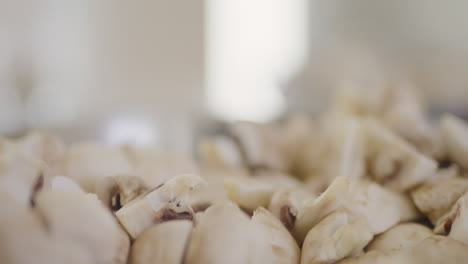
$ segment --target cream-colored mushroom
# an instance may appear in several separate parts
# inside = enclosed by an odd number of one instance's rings
[[[136,238],[139,234],[152,225],[162,222],[177,219],[193,219],[193,212],[188,200],[188,193],[203,181],[199,176],[191,175],[180,175],[170,179],[160,187],[144,196],[134,200],[124,206],[116,212],[117,218],[132,238]]]
[[[371,251],[365,254],[340,261],[339,264],[372,264],[376,263],[383,264],[399,263],[410,264],[428,264],[451,263],[465,263],[468,258],[468,247],[464,244],[448,237],[438,236],[431,236],[421,241],[420,243],[413,247],[407,247],[399,249],[380,251]]]
[[[281,188],[276,191],[275,192],[272,197],[268,208],[271,213],[278,219],[279,219],[288,230],[292,230],[294,226],[297,215],[299,211],[302,211],[303,206],[309,201],[313,200],[317,197],[310,192],[300,187],[284,187],[286,188]]]
[[[123,175],[119,175],[117,176],[113,176],[105,177],[97,179],[95,188],[95,192],[100,200],[112,210],[117,210],[128,203],[141,195],[145,194],[149,191],[149,187],[139,178],[135,176]]]
[[[249,228],[250,224],[248,216],[244,213],[235,205],[231,203],[223,203],[213,205],[206,210],[197,221],[197,225],[194,228],[190,236],[186,253],[183,264],[212,264],[219,263],[230,264],[249,263],[250,256],[249,249]]]
[[[348,196],[348,181],[342,177],[337,177],[331,184],[324,193],[315,199],[307,201],[302,208],[297,214],[296,220],[292,229],[292,233],[300,245],[309,231],[309,230],[322,220],[325,217],[343,205]]]
[[[127,145],[120,148],[124,153],[126,157],[129,161],[133,170],[133,175],[134,175],[140,178],[151,188],[156,188],[176,175],[187,174],[198,174],[198,167],[195,161],[191,155],[174,151],[157,149],[158,148],[140,148]]]
[[[468,245],[468,193],[466,193],[460,197],[456,203],[452,206],[451,210],[439,219],[434,229],[435,232],[439,234],[448,234],[452,238]]]
[[[395,226],[383,233],[378,236],[366,247],[366,251],[370,251],[374,250],[383,251],[398,249],[415,246],[425,239],[434,235],[431,229],[427,227],[420,224],[414,223],[403,223]]]
[[[259,256],[259,261],[266,263],[265,261],[269,259],[268,263],[277,264],[298,264],[300,261],[300,250],[295,240],[282,223],[272,215],[269,211],[262,207],[259,207],[254,213],[251,219],[252,231],[251,235],[256,235],[261,236],[260,243],[267,246],[264,252],[265,256]],[[261,262],[252,262],[256,264]],[[255,250],[252,254],[256,254]]]
[[[461,119],[452,115],[447,114],[441,118],[440,122],[440,126],[441,136],[447,152],[449,158],[455,161],[461,166],[466,169],[468,169],[468,124]]]
[[[95,192],[95,188],[97,180],[103,177],[124,174],[132,174],[133,170],[132,166],[122,150],[117,147],[109,146],[104,144],[93,142],[83,142],[81,143],[76,143],[71,145],[66,153],[62,164],[63,170],[63,175],[71,178],[77,182],[86,192]]]
[[[236,122],[230,126],[230,132],[235,140],[238,142],[244,161],[247,167],[253,170],[260,169],[269,169],[279,171],[286,171],[288,166],[285,161],[284,154],[282,150],[281,142],[279,138],[281,134],[279,129],[270,125],[266,125],[249,122]]]
[[[130,241],[128,236],[119,225],[108,209],[104,207],[94,194],[86,194],[82,192],[68,192],[49,190],[43,190],[37,194],[35,201],[36,208],[44,220],[52,238],[58,241],[63,241],[78,247],[84,248],[91,256],[94,263],[110,264],[121,263],[126,263],[130,245]]]
[[[425,115],[426,109],[422,99],[420,95],[416,93],[416,90],[406,84],[403,84],[389,91],[388,101],[382,114],[382,119],[385,124],[397,134],[409,142],[420,151],[425,154],[432,157],[440,157],[442,154],[442,143],[435,129],[430,124],[428,119]]]
[[[468,179],[458,178],[439,179],[441,180],[426,183],[411,192],[411,196],[418,209],[430,219],[433,224],[436,224],[438,219],[448,212],[453,204],[468,190]]]
[[[179,220],[162,223],[147,229],[137,237],[132,246],[129,261],[130,264],[145,264],[154,263],[177,264],[182,263],[189,236],[192,229],[192,222],[187,220]]]
[[[301,264],[309,264],[334,263],[361,250],[372,240],[373,236],[372,231],[368,225],[365,218],[353,215],[351,212],[342,209],[336,211],[325,218],[308,232],[303,244],[302,249]]]
[[[251,213],[259,207],[268,207],[273,193],[278,189],[284,187],[290,187],[299,186],[300,183],[287,175],[271,173],[269,174],[258,175],[254,177],[245,176],[243,177],[232,177],[224,179],[224,186],[227,195],[230,200],[237,204],[244,210]]]
[[[217,136],[215,137],[208,137],[201,140],[198,147],[202,162],[205,166],[223,169],[240,168],[244,167],[244,162],[242,154],[239,146],[235,143],[233,139],[226,136]]]
[[[373,182],[367,181],[359,181],[350,183],[349,195],[344,204],[344,206],[354,213],[364,216],[368,222],[373,234],[377,234],[382,233],[403,220],[413,220],[419,217],[419,213],[412,203],[410,199],[403,194],[388,190]]]
[[[417,151],[414,147],[409,144],[395,134],[378,121],[369,119],[365,123],[367,154],[369,172],[373,179],[383,185],[397,191],[405,191],[410,189],[423,182],[431,176],[437,170],[437,163],[430,158],[425,156]]]

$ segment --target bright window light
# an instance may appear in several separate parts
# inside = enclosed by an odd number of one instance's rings
[[[307,0],[208,0],[206,13],[207,73],[207,88],[206,99],[210,112],[220,119],[227,120],[234,120],[269,121],[279,116],[285,110],[285,103],[281,92],[280,85],[299,69],[305,60],[307,43]]]

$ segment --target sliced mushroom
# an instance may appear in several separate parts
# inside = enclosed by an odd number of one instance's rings
[[[139,148],[126,145],[119,149],[123,152],[130,163],[133,170],[132,174],[140,178],[151,188],[156,188],[176,175],[185,174],[198,174],[198,167],[194,160],[190,155],[173,151],[162,150],[155,148]]]
[[[124,174],[132,174],[133,170],[132,166],[122,150],[118,148],[102,144],[90,142],[72,144],[65,155],[62,166],[63,168],[63,175],[71,178],[77,182],[86,192],[95,192],[96,181],[100,178],[108,176]]]
[[[434,235],[431,229],[427,227],[420,224],[414,223],[405,223],[403,224],[399,224],[393,227],[392,228],[376,237],[366,248],[366,252],[367,251],[377,250],[382,251],[398,249],[415,246],[425,239]]]
[[[439,234],[448,234],[452,238],[468,245],[468,193],[466,193],[459,198],[457,202],[453,205],[451,210],[439,219],[434,229],[435,232]]]
[[[375,181],[392,189],[398,191],[405,191],[410,189],[423,182],[431,176],[436,170],[437,166],[436,162],[420,153],[414,148],[383,125],[375,120],[367,120],[366,124],[367,154],[369,172]]]
[[[268,169],[285,172],[288,166],[285,161],[284,154],[282,150],[281,142],[279,139],[280,135],[280,130],[270,125],[266,125],[249,122],[238,122],[231,125],[230,130],[234,139],[239,144],[242,155],[243,155],[245,164],[252,170],[263,169]]]
[[[316,198],[312,193],[308,191],[303,188],[297,187],[285,187],[277,190],[273,195],[270,202],[268,209],[276,218],[280,220],[287,229],[290,230],[294,227],[296,218],[299,211],[301,211],[305,203]]]
[[[397,134],[409,142],[420,151],[425,154],[432,157],[441,157],[442,143],[435,130],[430,124],[428,119],[424,116],[426,110],[420,95],[416,93],[415,89],[411,89],[408,85],[403,85],[390,90],[388,102],[382,115],[382,119],[385,124]]]
[[[462,243],[447,237],[437,236],[432,236],[423,240],[414,247],[407,247],[399,249],[380,251],[371,251],[365,254],[340,261],[339,264],[372,264],[376,263],[383,264],[397,263],[418,264],[428,264],[451,263],[465,263],[468,258],[468,247]]]
[[[254,213],[251,219],[252,227],[254,231],[250,234],[262,236],[261,243],[267,246],[265,250],[265,256],[260,256],[259,262],[251,262],[254,263],[259,263],[269,259],[268,263],[276,264],[298,264],[300,261],[300,250],[295,240],[292,236],[279,220],[274,217],[269,211],[262,207],[259,207]]]
[[[153,263],[180,264],[183,260],[184,254],[192,227],[192,222],[187,220],[177,220],[163,223],[149,228],[138,236],[132,246],[129,261],[130,264],[144,264]]]
[[[237,206],[231,203],[216,204],[207,209],[199,219],[190,236],[186,253],[183,264],[192,264],[223,263],[228,264],[249,263],[249,217],[241,211]]]
[[[327,190],[314,200],[310,200],[303,205],[302,210],[298,211],[294,225],[292,229],[292,233],[300,245],[309,231],[309,230],[321,221],[325,217],[337,209],[342,206],[348,195],[348,181],[342,177],[337,177],[327,189]]]
[[[468,124],[461,119],[452,115],[446,115],[441,118],[440,123],[440,128],[442,139],[449,157],[451,159],[458,163],[459,165],[465,169],[468,169]]]
[[[334,263],[361,250],[372,240],[373,236],[372,231],[368,225],[364,217],[357,217],[346,210],[338,210],[326,217],[309,231],[304,241],[302,248],[301,264],[307,264]]]
[[[370,227],[374,234],[378,234],[387,230],[402,220],[413,220],[419,216],[419,213],[410,200],[403,194],[388,190],[375,183],[368,181],[358,181],[350,184],[349,197],[343,205],[351,211],[357,214],[362,215],[366,218]]]
[[[139,234],[152,225],[170,220],[181,219],[193,219],[193,212],[188,200],[188,193],[203,181],[200,177],[193,175],[180,175],[170,179],[160,187],[146,195],[132,201],[124,206],[116,212],[117,218],[132,238],[136,238]]]
[[[112,210],[115,211],[119,209],[141,195],[146,193],[149,191],[149,187],[139,178],[135,176],[123,175],[119,175],[117,176],[104,177],[98,179],[95,188],[95,192],[101,201],[106,205]]]
[[[230,200],[237,204],[244,210],[251,213],[259,207],[268,207],[273,193],[278,189],[282,187],[289,187],[298,186],[299,182],[295,181],[290,177],[280,174],[266,174],[262,175],[259,175],[255,177],[232,177],[224,179],[224,186],[227,195]]]
[[[36,207],[53,239],[66,242],[78,247],[85,248],[92,258],[94,263],[110,264],[121,263],[126,263],[130,245],[130,241],[128,236],[121,228],[116,220],[112,215],[100,202],[95,195],[81,192],[65,192],[49,190],[43,190],[36,196]]]
[[[226,136],[216,136],[218,137],[205,138],[200,142],[199,147],[199,151],[203,164],[208,167],[231,169],[232,168],[241,168],[244,166],[244,162],[242,154],[238,146],[234,141],[234,140]]]
[[[415,204],[421,212],[427,216],[433,224],[436,224],[438,219],[448,212],[453,204],[468,190],[468,180],[463,178],[450,178],[446,179],[442,179],[424,184],[411,192],[411,196]]]

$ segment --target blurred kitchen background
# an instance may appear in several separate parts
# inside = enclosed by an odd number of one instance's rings
[[[58,133],[70,141],[86,138],[98,139],[117,144],[130,143],[143,146],[154,144],[163,148],[173,148],[184,151],[191,148],[196,133],[202,133],[216,121],[247,120],[264,122],[280,118],[288,113],[299,111],[313,113],[323,108],[328,101],[333,88],[345,85],[357,85],[371,88],[386,85],[411,85],[426,94],[432,112],[450,111],[464,116],[468,111],[468,1],[400,0],[385,1],[363,0],[194,0],[190,1],[172,0],[95,1],[91,0],[0,0],[0,133],[7,135],[19,135],[29,129],[39,128]]]

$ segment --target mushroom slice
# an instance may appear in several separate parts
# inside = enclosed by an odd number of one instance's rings
[[[442,145],[436,132],[431,126],[428,119],[425,116],[425,108],[420,95],[416,93],[416,91],[407,85],[403,85],[390,90],[389,101],[386,105],[386,109],[382,115],[383,122],[396,133],[414,146],[423,153],[433,157],[437,157],[441,155]]]
[[[240,210],[237,206],[231,203],[220,203],[210,207],[202,214],[192,232],[189,239],[188,246],[183,264],[198,264],[221,263],[228,264],[249,263],[249,247],[251,243],[249,243],[249,229],[250,221],[247,215]]]
[[[399,249],[380,251],[371,251],[362,255],[340,261],[339,264],[372,264],[376,263],[383,264],[399,263],[412,264],[428,264],[451,263],[465,263],[468,258],[468,247],[462,243],[459,242],[448,237],[438,236],[432,236],[423,240],[414,247],[407,247]]]
[[[448,178],[426,183],[411,192],[411,196],[415,204],[420,211],[428,217],[433,224],[436,224],[438,219],[446,213],[451,207],[468,189],[468,180],[463,178]]]
[[[449,237],[468,245],[468,193],[466,193],[461,197],[459,198],[457,202],[453,205],[451,210],[437,221],[434,231],[439,234],[449,234]]]
[[[427,227],[420,224],[414,223],[403,223],[395,226],[383,233],[378,236],[366,247],[366,251],[376,250],[383,251],[415,246],[425,239],[434,235],[431,229]]]
[[[301,211],[305,201],[312,200],[316,198],[313,194],[299,187],[287,187],[278,189],[273,195],[268,208],[271,213],[278,219],[279,219],[288,230],[292,230],[294,226],[298,211]]]
[[[300,245],[309,231],[309,230],[322,220],[325,217],[340,207],[348,196],[348,181],[342,177],[337,177],[327,189],[327,190],[314,200],[310,200],[304,203],[304,205],[300,211],[298,211],[295,223],[292,230],[292,233]]]
[[[267,246],[265,252],[267,256],[263,257],[263,262],[267,259],[271,260],[267,263],[298,264],[300,261],[300,250],[295,240],[281,222],[272,215],[269,211],[262,207],[259,207],[254,213],[251,219],[254,231],[250,234],[256,235],[258,231],[258,234],[263,237],[264,242]],[[260,263],[259,261],[254,263]]]
[[[375,120],[367,120],[366,125],[367,151],[368,167],[370,175],[379,183],[397,191],[405,191],[410,189],[421,183],[427,179],[436,171],[437,167],[436,162],[420,153],[413,147],[396,135],[382,124]]]
[[[287,176],[279,174],[273,174],[267,175],[265,174],[254,177],[232,177],[224,179],[224,186],[227,195],[230,200],[239,205],[239,207],[248,212],[251,213],[259,207],[267,207],[274,192],[281,187],[289,187],[298,186],[300,183]]]
[[[309,264],[334,263],[361,250],[372,240],[373,236],[372,231],[368,225],[364,217],[356,217],[346,210],[340,209],[329,215],[309,231],[304,241],[302,248],[301,264]]]
[[[152,225],[166,221],[178,219],[193,219],[193,212],[187,200],[189,192],[203,181],[200,177],[193,175],[180,175],[170,179],[160,187],[144,196],[134,200],[124,206],[116,212],[117,218],[132,238],[136,238],[139,234]]]
[[[67,152],[64,156],[63,164],[62,164],[64,176],[70,177],[78,183],[86,192],[95,192],[95,187],[98,179],[107,176],[125,174],[132,174],[133,169],[129,161],[122,150],[116,147],[91,142],[73,143],[69,148]]]
[[[468,124],[461,119],[452,115],[446,115],[441,118],[440,123],[440,128],[442,139],[449,157],[451,159],[458,163],[459,165],[465,169],[468,169]]]
[[[344,205],[348,209],[353,212],[364,216],[368,222],[370,227],[374,234],[382,233],[399,222],[403,218],[407,218],[404,220],[411,220],[418,217],[419,215],[416,209],[410,200],[403,194],[388,190],[375,183],[368,181],[358,181],[350,184],[349,196]]]
[[[127,204],[139,196],[148,192],[149,188],[141,179],[135,176],[123,175],[114,176],[99,178],[96,183],[95,192],[101,201],[106,205],[112,210],[115,211],[119,209],[123,206]]]
[[[201,156],[202,161],[205,166],[217,168],[241,168],[244,166],[243,161],[243,157],[241,152],[239,148],[236,144],[231,138],[224,136],[219,136],[215,137],[207,138],[202,139],[199,145],[199,152]]]
[[[276,171],[286,171],[287,167],[286,160],[283,155],[282,146],[279,139],[281,134],[279,130],[271,125],[266,125],[249,122],[239,122],[232,124],[230,131],[234,139],[240,145],[240,150],[244,158],[244,161],[248,168],[253,170],[260,169],[270,169]]]
[[[36,208],[45,222],[46,226],[50,233],[52,238],[58,241],[63,241],[85,249],[89,252],[95,263],[103,264],[126,263],[130,245],[130,241],[128,235],[123,231],[114,217],[100,202],[94,194],[86,194],[82,192],[67,192],[48,190],[43,190],[37,194],[36,201]]]
[[[192,227],[192,222],[187,220],[179,220],[162,223],[147,229],[137,237],[132,246],[129,260],[129,264],[165,263],[166,264],[178,264],[182,263],[186,246]]]

